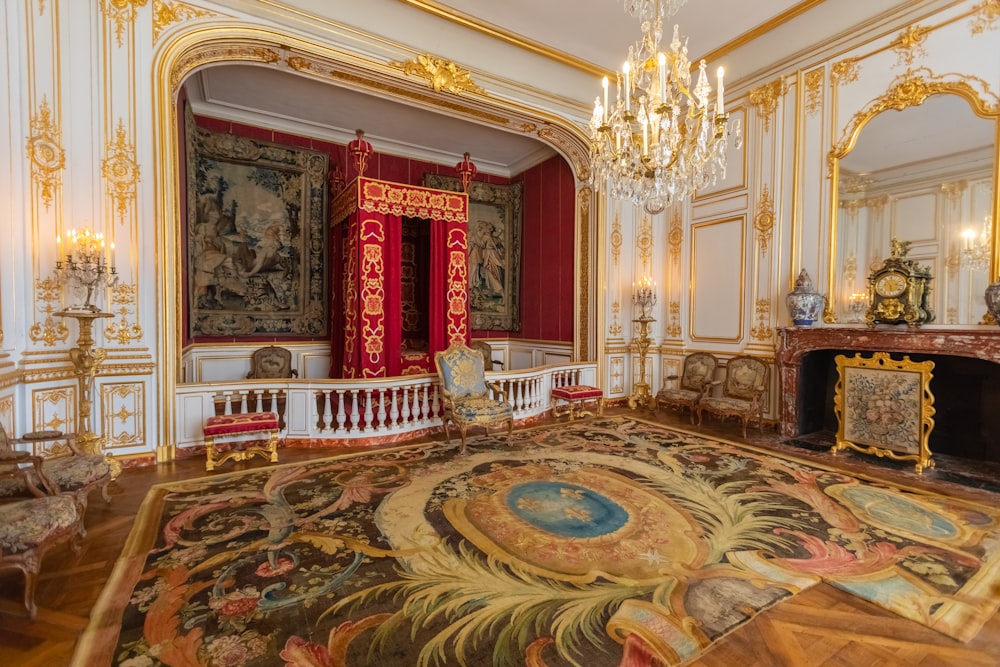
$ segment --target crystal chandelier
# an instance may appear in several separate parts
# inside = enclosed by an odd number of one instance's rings
[[[963,245],[961,259],[962,263],[974,271],[982,271],[989,268],[991,256],[992,228],[992,216],[988,215],[985,219],[982,229],[978,235],[973,229],[967,229],[962,233]]]
[[[592,164],[591,182],[596,185],[607,183],[612,197],[631,201],[651,214],[659,213],[671,202],[681,200],[725,177],[727,138],[734,133],[737,149],[743,144],[739,123],[731,129],[724,111],[722,67],[718,70],[717,89],[714,101],[704,59],[700,64],[696,85],[692,90],[686,38],[682,43],[677,24],[667,52],[660,50],[663,20],[677,11],[686,0],[625,0],[625,7],[632,15],[640,18],[643,37],[629,48],[628,56],[619,75],[617,99],[609,106],[607,76],[602,80],[603,96],[596,99],[590,126],[591,132],[590,148]]]

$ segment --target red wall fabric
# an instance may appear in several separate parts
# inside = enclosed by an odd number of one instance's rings
[[[523,206],[521,302],[521,331],[472,331],[472,338],[513,338],[573,342],[575,184],[569,165],[561,156],[555,156],[511,179],[479,172],[474,180],[502,185],[519,181],[524,183]],[[347,164],[346,146],[316,139],[204,116],[196,116],[197,126],[216,132],[227,132],[243,137],[326,152],[330,155],[330,169],[339,164],[353,179],[353,167]],[[380,153],[377,143],[373,142],[375,151],[371,156],[365,176],[413,185],[422,185],[425,173],[456,176],[454,164],[442,165]],[[240,337],[244,341],[272,341],[271,337]],[[330,280],[330,285],[337,285],[340,281]],[[191,342],[205,342],[211,339],[199,339]]]

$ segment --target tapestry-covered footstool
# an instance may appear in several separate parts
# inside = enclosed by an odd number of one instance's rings
[[[555,418],[568,414],[571,421],[577,417],[592,416],[593,413],[585,408],[590,407],[596,407],[598,416],[603,416],[604,400],[602,388],[584,385],[569,385],[551,389],[551,399],[552,403],[551,414]]]
[[[250,413],[214,416],[205,421],[204,434],[206,453],[206,470],[211,471],[217,466],[231,459],[237,461],[247,460],[256,455],[263,456],[273,463],[278,462],[277,443],[279,428],[279,419],[275,412],[254,412]],[[226,452],[217,452],[214,441],[219,438],[240,436],[255,433],[269,433],[267,446],[254,445],[243,448],[239,442]]]

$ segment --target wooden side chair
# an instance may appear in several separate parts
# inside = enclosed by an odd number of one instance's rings
[[[765,362],[757,358],[742,355],[731,358],[726,365],[724,379],[712,382],[711,387],[722,386],[721,394],[717,396],[706,393],[697,403],[698,424],[702,424],[702,413],[706,411],[723,417],[734,416],[741,420],[743,437],[747,437],[747,424],[749,420],[756,419],[761,430],[763,425],[763,418],[768,382],[768,368]]]
[[[473,341],[471,344],[471,348],[480,352],[483,356],[486,367],[490,370],[495,370],[498,365],[500,370],[504,370],[504,363],[501,361],[492,359],[492,348],[487,342],[479,340],[481,341]]]
[[[54,486],[57,492],[71,494],[77,502],[81,516],[85,513],[90,492],[99,487],[105,502],[111,502],[108,488],[112,480],[112,469],[105,456],[98,454],[87,454],[76,446],[76,436],[55,431],[38,431],[26,434],[20,438],[9,438],[4,427],[0,423],[0,468],[9,468],[11,464],[3,462],[22,452],[15,451],[14,445],[30,445],[32,454],[39,455],[38,448],[42,447],[46,451],[40,457],[45,476]],[[1,477],[0,482],[0,500],[31,497],[33,493],[26,482],[32,473],[29,468],[27,475]],[[41,483],[35,479],[36,486]]]
[[[687,355],[684,359],[680,376],[674,375],[666,376],[664,386],[656,395],[654,405],[657,410],[661,405],[679,410],[687,409],[690,414],[691,423],[695,424],[695,406],[706,392],[706,388],[715,380],[715,373],[718,366],[718,359],[710,353],[700,352]],[[678,386],[670,388],[666,387],[666,382],[679,380]]]
[[[439,377],[442,402],[442,418],[447,439],[450,443],[449,421],[458,427],[461,437],[461,454],[466,450],[466,435],[469,425],[483,426],[487,430],[493,426],[507,424],[507,441],[509,445],[513,422],[513,410],[508,401],[506,392],[496,383],[487,384],[485,380],[484,359],[481,353],[461,343],[453,343],[448,349],[435,354],[435,363]],[[490,389],[500,398],[496,399],[490,397]]]
[[[28,489],[28,497],[7,502],[0,502],[0,569],[17,569],[22,571],[25,580],[23,601],[30,618],[34,619],[37,613],[34,594],[43,558],[47,551],[69,540],[75,553],[80,551],[80,542],[84,535],[83,514],[73,494],[58,493],[54,484],[45,476],[43,458],[24,452],[8,450],[0,452],[0,484],[6,485],[7,480],[17,480],[17,485]]]

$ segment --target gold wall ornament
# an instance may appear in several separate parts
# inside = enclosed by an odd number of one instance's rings
[[[145,389],[144,384],[137,382],[124,382],[122,383],[105,383],[101,388],[102,413],[104,423],[102,431],[106,434],[109,448],[140,446],[145,444],[145,421],[144,417]]]
[[[680,301],[672,301],[668,304],[669,324],[667,328],[667,333],[673,337],[680,337],[682,333],[682,328],[680,322]]]
[[[123,43],[123,37],[125,24],[134,22],[138,14],[138,8],[146,6],[148,0],[102,0],[100,7],[102,12],[108,20],[113,22],[115,27],[114,31],[117,44],[120,48]]]
[[[679,209],[675,208],[670,221],[667,239],[670,250],[671,261],[675,266],[679,265],[681,257],[681,251],[683,240],[683,227],[681,215]]]
[[[767,299],[758,299],[755,303],[755,313],[757,320],[756,324],[751,328],[751,335],[754,339],[763,341],[770,340],[773,335],[773,328],[769,325],[770,303]]]
[[[77,399],[75,389],[68,387],[62,387],[53,389],[45,389],[33,392],[32,397],[32,430],[65,430],[73,428],[75,418],[74,407]]]
[[[61,131],[56,124],[46,100],[44,96],[41,105],[30,121],[31,134],[28,139],[26,148],[31,167],[32,181],[39,187],[42,200],[47,210],[51,203],[55,189],[61,185],[61,172],[65,167],[65,153],[61,145]]]
[[[640,218],[639,233],[636,242],[643,274],[648,275],[651,271],[652,253],[654,241],[651,216],[645,214]]]
[[[616,211],[612,225],[611,240],[611,248],[614,267],[618,267],[620,259],[621,251],[623,240],[622,228],[620,218],[620,214]]]
[[[1000,18],[1000,0],[984,0],[981,4],[977,5],[973,8],[973,17],[970,24],[972,35],[980,34],[988,30],[994,30],[993,24]]]
[[[614,357],[610,359],[609,370],[611,389],[611,394],[622,394],[624,391],[624,380],[625,376],[624,367],[624,357]]]
[[[891,43],[890,48],[897,53],[896,65],[901,65],[910,66],[917,57],[924,57],[927,55],[924,47],[924,43],[931,30],[928,28],[917,26],[909,26]]]
[[[296,55],[290,56],[285,61],[288,66],[296,72],[312,74],[321,76],[326,72],[326,68],[321,63],[314,59]]]
[[[777,109],[779,100],[784,96],[787,91],[787,86],[782,78],[759,87],[750,91],[750,105],[756,108],[758,114],[762,119],[765,132],[769,131],[771,121],[774,116]]]
[[[202,18],[208,18],[218,16],[218,14],[180,2],[167,2],[163,0],[154,0],[153,25],[153,37],[156,42],[161,32],[174,23]]]
[[[114,140],[107,145],[105,150],[107,156],[102,162],[102,174],[107,182],[107,193],[114,203],[114,207],[118,214],[120,221],[124,222],[130,204],[135,202],[136,194],[136,187],[140,179],[140,168],[135,158],[135,146],[127,141],[124,121],[120,118],[115,133]]]
[[[961,199],[963,192],[967,189],[968,185],[966,180],[942,183],[940,187],[942,193],[949,202],[955,204]]]
[[[112,288],[111,295],[112,310],[121,318],[117,321],[113,321],[105,328],[105,334],[114,339],[121,345],[127,345],[134,339],[141,339],[143,335],[143,328],[136,322],[131,324],[127,318],[133,314],[132,307],[137,305],[137,286],[129,283],[119,283]]]
[[[388,64],[399,69],[408,75],[413,75],[427,79],[430,86],[436,92],[444,91],[456,94],[471,92],[482,95],[486,95],[486,91],[473,82],[469,71],[462,68],[453,62],[442,59],[429,54],[423,54],[410,61],[393,61]]]
[[[774,210],[769,191],[767,186],[764,187],[757,205],[757,211],[752,222],[757,235],[760,255],[766,253],[772,236],[775,219]]]
[[[612,305],[612,322],[609,328],[609,335],[616,337],[620,336],[622,332],[622,328],[619,317],[621,310],[621,305],[619,301],[615,300]]]
[[[820,108],[822,104],[823,83],[825,73],[823,68],[818,68],[805,74],[804,81],[805,81],[806,99],[805,110],[809,116],[814,116]]]
[[[831,88],[835,88],[840,86],[849,84],[857,81],[860,71],[860,67],[857,59],[850,58],[834,63],[831,68]]]
[[[57,341],[66,341],[69,334],[68,328],[63,321],[56,322],[52,317],[61,298],[62,288],[60,282],[52,278],[47,278],[43,280],[36,280],[35,287],[36,308],[45,314],[45,318],[42,323],[36,322],[29,328],[29,338],[34,342],[44,342],[46,346],[50,347],[55,345]]]

